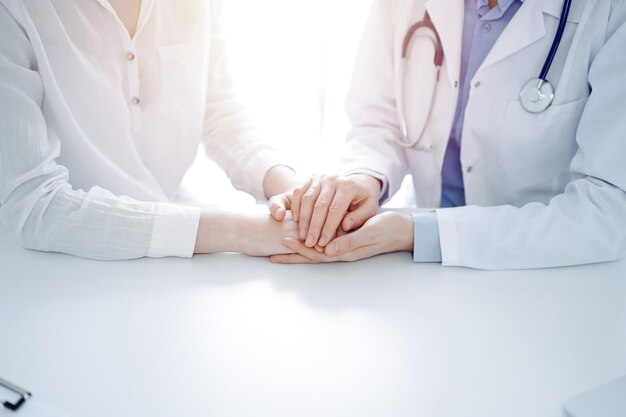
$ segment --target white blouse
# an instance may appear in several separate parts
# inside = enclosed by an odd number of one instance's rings
[[[199,209],[171,204],[181,181],[194,159],[201,142],[210,156],[224,169],[235,186],[263,199],[263,180],[267,171],[278,163],[274,150],[256,139],[228,76],[224,36],[220,24],[220,2],[196,0],[143,0],[136,35],[132,39],[107,0],[0,0],[0,220],[27,248],[67,253],[95,259],[125,259],[141,257],[192,256],[199,222]]]

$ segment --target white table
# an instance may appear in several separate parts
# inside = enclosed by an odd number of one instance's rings
[[[626,262],[539,271],[493,272],[412,264],[409,254],[394,254],[354,264],[311,266],[275,266],[266,260],[228,254],[184,259],[144,260],[112,263],[94,262],[57,254],[36,253],[19,248],[3,230],[0,234],[0,375],[31,390],[39,400],[51,403],[72,417],[228,417],[232,416],[397,417],[561,417],[564,400],[626,374]]]

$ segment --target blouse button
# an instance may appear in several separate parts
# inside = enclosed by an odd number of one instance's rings
[[[134,53],[130,52],[128,52],[126,56],[127,60],[132,62],[133,61],[134,61],[136,56],[135,55]]]
[[[139,105],[140,103],[140,99],[138,97],[134,97],[131,99],[131,103],[134,105]]]

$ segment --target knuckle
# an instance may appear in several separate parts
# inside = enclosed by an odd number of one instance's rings
[[[318,184],[316,184],[309,187],[305,194],[314,194],[318,193],[320,189]]]
[[[352,251],[358,247],[358,243],[354,236],[348,236],[347,243],[347,249],[348,251]]]
[[[333,184],[333,185],[337,183],[339,178],[337,175],[327,175],[324,177],[324,181],[329,184]]]
[[[352,189],[357,185],[355,181],[351,178],[349,177],[345,177],[347,178],[343,178],[339,184],[339,188],[343,191],[353,190]]]
[[[330,205],[329,204],[326,200],[322,199],[318,199],[315,204],[315,208],[326,208]]]
[[[343,178],[343,180],[344,184],[353,185],[357,184],[357,183],[353,176],[347,176]]]
[[[336,205],[332,205],[329,209],[329,212],[333,214],[341,214],[342,210],[343,211],[340,206]]]

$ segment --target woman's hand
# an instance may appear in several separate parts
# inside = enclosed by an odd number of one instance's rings
[[[381,190],[380,181],[366,174],[356,174],[348,176],[328,176],[314,177],[302,186],[296,188],[292,191],[274,196],[270,200],[269,207],[273,217],[280,221],[287,210],[291,210],[293,214],[293,220],[299,224],[298,238],[305,242],[306,248],[312,248],[317,245],[318,249],[323,248],[336,236],[340,227],[345,233],[357,229],[376,214]]]
[[[371,257],[383,253],[413,250],[413,221],[410,215],[394,212],[385,212],[370,219],[357,231],[337,237],[326,246],[324,253],[320,253],[314,249],[310,248],[293,238],[285,238],[282,244],[295,253],[276,255],[270,257],[272,262],[289,264],[300,263],[321,263],[354,261]]]
[[[282,245],[282,239],[287,238],[297,239],[298,225],[292,221],[290,211],[285,214],[283,221],[277,221],[263,210],[237,211],[224,208],[215,208],[206,211],[201,215],[199,228],[196,243],[195,253],[237,252],[252,256],[268,256],[276,254],[294,253],[290,249]]]
[[[240,231],[240,252],[250,256],[268,256],[276,254],[294,253],[287,247],[282,243],[285,238],[298,239],[298,225],[292,219],[291,211],[286,213],[282,221],[277,221],[271,215],[265,213],[251,214],[246,215],[239,227]]]

